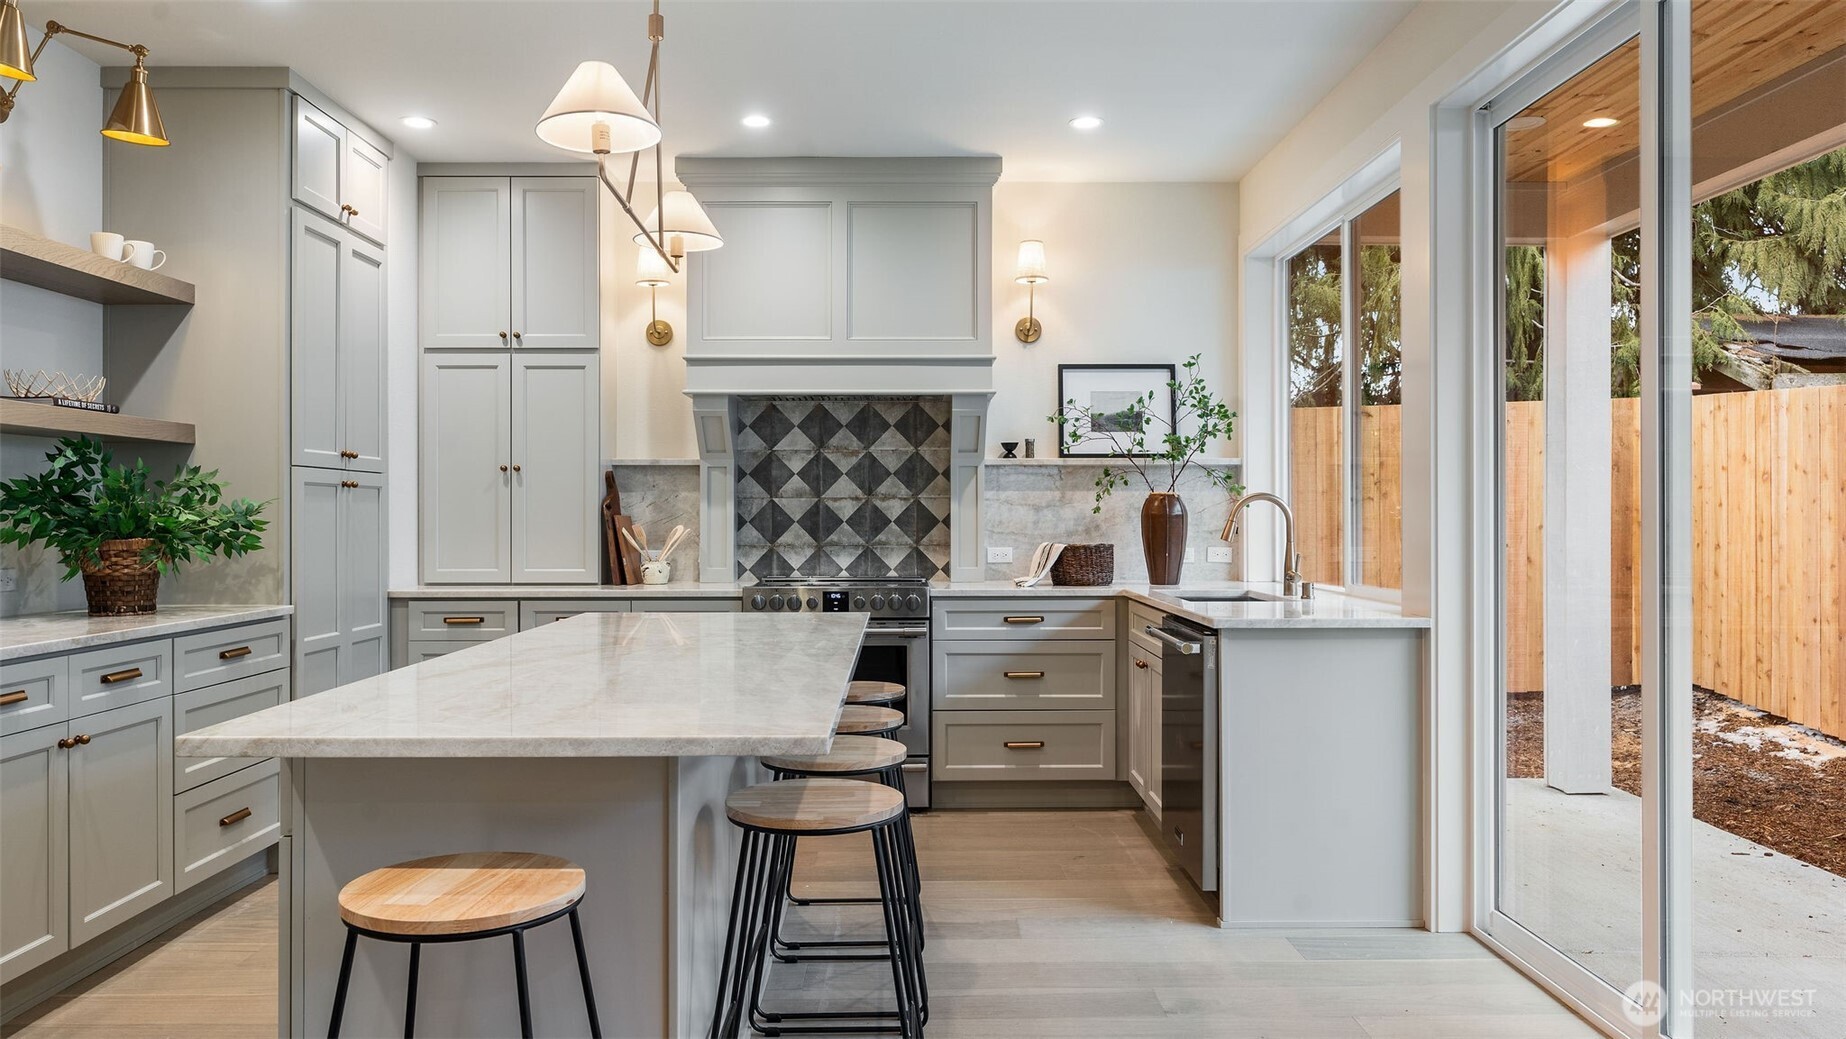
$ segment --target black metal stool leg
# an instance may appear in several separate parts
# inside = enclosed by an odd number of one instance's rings
[[[522,1039],[532,1039],[533,1034],[524,939],[524,933],[521,929],[512,932]]]
[[[580,921],[577,908],[573,906],[568,915],[571,926],[574,945],[590,1030],[591,1039],[601,1039],[602,1035],[590,975]]]
[[[417,997],[421,943],[412,943],[409,962],[404,1033],[405,1039],[411,1039],[414,1035],[414,1027]]]
[[[909,968],[901,934],[906,925],[902,920],[903,911],[897,900],[896,880],[890,867],[892,859],[888,835],[882,827],[873,831],[874,854],[883,902],[886,932],[889,944],[894,986],[897,1001],[901,1035],[908,1039],[916,1035],[910,990]]]
[[[358,934],[348,927],[345,942],[340,971],[338,979],[328,1032],[329,1039],[336,1039],[339,1035],[355,951]]]

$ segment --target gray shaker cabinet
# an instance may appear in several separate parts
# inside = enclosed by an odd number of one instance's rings
[[[511,179],[511,268],[510,281],[511,331],[514,347],[533,349],[596,349],[600,343],[600,313],[597,221],[600,186],[595,178],[536,177]]]
[[[386,243],[388,157],[358,134],[349,132],[338,120],[299,95],[293,95],[294,141],[291,187],[294,200],[382,246]]]
[[[171,697],[161,697],[68,722],[76,746],[69,748],[69,885],[71,944],[87,941],[173,895],[172,824],[173,769]]]
[[[70,945],[68,902],[68,817],[69,795],[65,725],[57,724],[0,738],[0,835],[0,950],[0,982],[8,982],[65,951]]]
[[[293,505],[297,528],[293,542],[296,619],[296,696],[308,695],[385,671],[387,630],[384,579],[385,518],[383,504],[383,475],[299,467],[294,470]]]
[[[421,184],[420,343],[426,349],[501,347],[540,349],[597,349],[600,345],[600,303],[598,229],[599,183],[591,177],[427,177]]]
[[[512,577],[515,583],[596,583],[600,576],[600,489],[595,478],[600,464],[599,398],[599,356],[593,352],[514,352],[512,378]]]
[[[385,393],[385,271],[383,250],[298,208],[291,213],[291,308],[292,464],[374,472],[384,469]]]

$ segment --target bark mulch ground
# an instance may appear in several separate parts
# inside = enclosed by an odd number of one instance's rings
[[[1699,820],[1835,874],[1846,876],[1846,743],[1702,688],[1694,696],[1694,815]],[[1508,697],[1508,778],[1543,778],[1543,693],[1517,693]],[[1641,794],[1640,694],[1637,688],[1615,689],[1612,698],[1613,745],[1612,762],[1615,784],[1629,793]]]

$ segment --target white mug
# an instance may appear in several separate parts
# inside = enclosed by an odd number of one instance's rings
[[[123,235],[109,232],[93,232],[90,236],[90,243],[92,252],[105,258],[119,262],[125,259],[124,250],[125,240]]]
[[[139,268],[146,270],[156,270],[164,264],[166,257],[164,251],[155,248],[151,242],[140,240],[130,240],[125,243],[126,251],[124,259]]]
[[[647,585],[663,585],[669,583],[671,574],[671,562],[659,561],[648,561],[642,563],[641,570],[642,584]]]

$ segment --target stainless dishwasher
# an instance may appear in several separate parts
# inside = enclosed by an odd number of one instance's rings
[[[1161,830],[1168,844],[1201,891],[1218,890],[1218,647],[1215,633],[1169,615],[1160,627],[1146,626],[1145,631],[1163,643],[1161,703]]]

